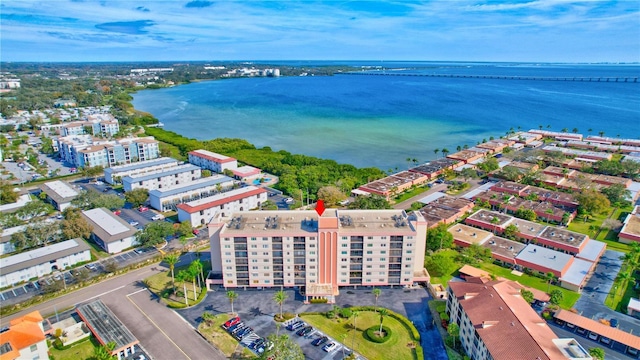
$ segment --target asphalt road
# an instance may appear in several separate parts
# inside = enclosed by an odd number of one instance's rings
[[[173,311],[162,304],[146,290],[141,287],[141,280],[161,271],[168,271],[165,267],[153,264],[128,273],[76,291],[41,304],[31,307],[20,312],[0,319],[0,327],[6,327],[10,320],[30,312],[37,310],[46,317],[59,311],[71,308],[78,304],[98,298],[104,301],[117,316],[138,339],[147,352],[156,360],[193,359],[224,359],[221,353],[198,335],[193,328]]]

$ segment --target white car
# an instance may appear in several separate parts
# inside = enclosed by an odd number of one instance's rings
[[[131,221],[128,223],[132,226],[134,226],[134,227],[139,225],[140,224],[136,221]]]
[[[334,342],[332,342],[330,343],[325,345],[322,349],[326,352],[330,352],[334,350],[338,347],[338,344]]]
[[[153,221],[162,220],[164,219],[164,216],[160,214],[156,214],[158,215],[154,215],[152,218]]]

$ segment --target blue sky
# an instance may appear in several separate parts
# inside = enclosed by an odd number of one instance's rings
[[[549,0],[497,1],[473,0],[430,1],[304,1],[116,0],[3,0],[0,4],[0,57],[2,61],[101,61],[226,60],[426,60],[487,61],[591,62],[611,61],[640,62],[640,0],[606,1],[571,1]]]

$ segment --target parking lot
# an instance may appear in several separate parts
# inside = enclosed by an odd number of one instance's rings
[[[5,305],[13,305],[25,301],[34,296],[42,293],[42,286],[51,285],[55,282],[64,280],[65,284],[62,286],[68,286],[78,282],[74,274],[77,268],[69,270],[58,272],[42,277],[36,281],[29,282],[25,284],[0,292],[0,301]],[[105,264],[112,259],[116,262],[118,269],[141,261],[147,258],[155,256],[158,251],[154,248],[146,248],[144,249],[137,249],[129,251],[96,261],[84,266],[89,272],[88,276],[90,278],[99,274],[106,273]]]
[[[421,345],[430,355],[429,359],[444,360],[448,359],[442,340],[434,324],[426,302],[432,298],[424,288],[408,289],[397,287],[395,288],[383,288],[378,301],[379,306],[387,308],[406,317],[413,322],[421,336]],[[274,294],[278,289],[247,290],[233,289],[238,293],[238,297],[234,302],[234,309],[245,323],[251,327],[258,336],[265,337],[276,333],[277,329],[273,316],[280,311],[279,306],[272,300]],[[228,313],[230,308],[225,289],[221,288],[215,291],[210,291],[204,301],[191,308],[177,311],[184,319],[197,328],[203,312],[207,311],[215,314]],[[341,347],[329,353],[324,352],[321,348],[311,345],[313,339],[319,337],[320,333],[313,334],[311,338],[307,338],[295,335],[281,327],[280,332],[289,334],[293,340],[300,344],[307,358],[312,359],[342,359]],[[355,289],[341,288],[336,305],[343,307],[366,305],[373,305],[375,300],[370,288],[361,288]],[[306,312],[325,312],[332,308],[333,304],[304,304],[301,297],[296,291],[289,289],[284,289],[288,297],[283,306],[283,311],[298,314]]]
[[[607,345],[599,341],[590,339],[588,332],[582,332],[575,328],[570,328],[565,325],[560,325],[552,321],[549,324],[556,335],[561,338],[575,338],[583,348],[588,349],[595,347],[602,348],[605,352],[605,359],[610,360],[619,360],[638,359],[637,355],[635,356],[625,353],[625,349],[619,344],[615,344],[612,349]]]

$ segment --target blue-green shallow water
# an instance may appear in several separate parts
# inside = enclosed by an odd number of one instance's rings
[[[133,105],[140,110],[150,112],[165,124],[165,129],[202,140],[223,137],[244,138],[258,146],[332,159],[362,167],[374,166],[384,170],[407,167],[406,157],[424,161],[435,158],[434,149],[446,148],[453,153],[457,146],[473,145],[485,138],[502,135],[511,128],[527,130],[541,126],[557,131],[576,128],[586,135],[590,127],[594,135],[603,130],[606,136],[640,138],[640,83],[523,81],[518,80],[434,78],[422,77],[337,75],[330,77],[292,77],[236,79],[195,83],[166,89],[143,91],[134,95]],[[564,66],[498,66],[487,64],[462,66],[458,63],[453,66],[433,65],[412,68],[404,72],[434,73],[547,76],[639,76],[640,66],[584,65]]]

